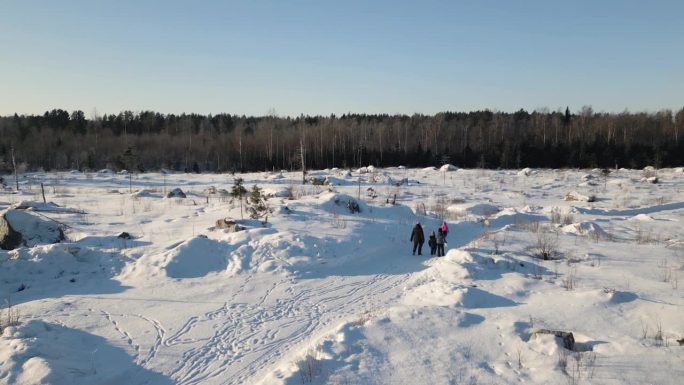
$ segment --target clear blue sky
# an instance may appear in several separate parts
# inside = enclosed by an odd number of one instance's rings
[[[273,108],[280,115],[362,113],[427,113],[489,109],[507,111],[526,109],[593,106],[595,111],[653,111],[664,108],[677,109],[684,107],[684,1],[600,1],[491,1],[483,0],[461,1],[132,1],[114,0],[52,1],[4,0],[0,6],[0,116],[16,113],[41,113],[51,108],[80,109],[90,115],[95,109],[101,114],[129,109],[135,111],[150,109],[166,113],[188,112],[263,115]]]

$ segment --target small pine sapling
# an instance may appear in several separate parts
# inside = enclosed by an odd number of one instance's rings
[[[254,219],[258,219],[262,217],[267,217],[268,211],[268,207],[266,203],[261,189],[256,185],[254,185],[251,190],[249,196],[247,200],[248,210],[250,218]]]
[[[247,192],[247,191],[243,185],[243,179],[238,177],[239,178],[235,178],[234,183],[231,189],[230,194],[233,199],[238,199],[240,207],[241,214],[241,218],[244,219],[242,202],[243,198]]]

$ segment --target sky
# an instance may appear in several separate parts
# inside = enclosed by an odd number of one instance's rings
[[[605,112],[679,110],[684,104],[684,1],[581,0],[575,1],[500,1],[484,0],[462,1],[325,1],[211,1],[85,0],[61,1],[3,0],[0,4],[0,114],[39,114],[54,108],[83,111],[88,115],[148,110],[169,113],[185,112],[291,116],[353,113],[432,114],[442,111],[566,109],[576,111],[586,105]]]

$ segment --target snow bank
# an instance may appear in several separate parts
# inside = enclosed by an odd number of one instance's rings
[[[451,164],[446,164],[442,166],[441,166],[439,170],[443,172],[452,171],[457,171],[458,169],[459,168]]]

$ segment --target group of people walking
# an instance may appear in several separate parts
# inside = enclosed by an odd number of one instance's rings
[[[435,234],[434,230],[430,236],[428,241],[428,245],[430,248],[431,255],[443,256],[445,255],[444,246],[446,243],[446,237],[449,230],[445,220]],[[417,250],[418,255],[422,255],[422,249],[425,239],[424,233],[421,224],[417,222],[412,231],[410,241],[413,242],[413,255],[416,255]]]

